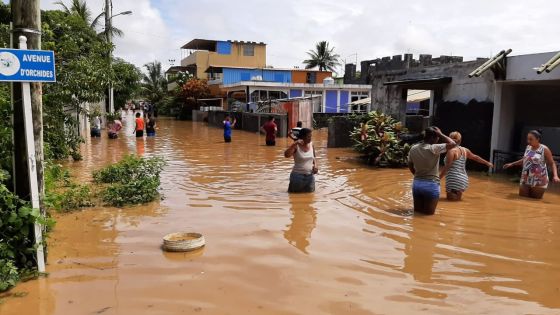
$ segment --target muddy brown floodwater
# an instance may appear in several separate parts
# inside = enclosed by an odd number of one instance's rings
[[[69,164],[74,175],[89,181],[91,171],[117,161],[125,154],[163,155],[169,163],[162,175],[162,192],[166,199],[147,205],[120,209],[99,207],[57,217],[58,223],[50,241],[48,277],[19,285],[11,293],[26,292],[26,297],[6,297],[0,308],[1,315],[41,314],[377,314],[560,314],[560,195],[548,192],[542,202],[517,198],[515,183],[483,176],[471,176],[471,187],[460,204],[441,201],[436,215],[430,217],[411,215],[411,176],[407,170],[372,169],[359,164],[350,150],[326,148],[326,133],[321,131],[314,134],[321,167],[315,194],[289,195],[287,189],[291,161],[283,157],[283,150],[289,143],[283,138],[277,147],[265,147],[263,135],[234,131],[232,144],[223,144],[221,130],[196,123],[161,120],[156,139],[136,140],[132,135],[131,114],[119,140],[91,139],[84,146],[84,161]],[[179,231],[201,232],[206,238],[206,247],[194,253],[163,253],[160,248],[163,235]]]

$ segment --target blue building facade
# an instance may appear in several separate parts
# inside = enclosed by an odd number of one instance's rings
[[[258,81],[268,82],[287,83],[292,83],[291,75],[291,71],[284,70],[262,69],[236,68],[229,68],[223,67],[223,76],[222,80],[223,84],[234,84],[243,81],[251,81],[258,77],[263,79]]]

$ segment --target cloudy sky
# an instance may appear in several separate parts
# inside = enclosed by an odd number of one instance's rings
[[[177,66],[185,53],[178,48],[193,38],[263,41],[268,44],[268,64],[277,67],[290,67],[299,65],[316,42],[326,40],[335,46],[342,59],[351,62],[403,53],[444,55],[461,55],[468,59],[487,57],[503,49],[512,48],[514,54],[560,50],[560,17],[560,0],[383,0],[245,0],[113,0],[113,14],[131,9],[134,15],[115,17],[114,24],[125,32],[125,36],[115,40],[117,55],[140,66],[152,60],[159,60],[167,66],[173,58]],[[93,12],[101,12],[105,0],[86,0]],[[43,9],[57,8],[54,0],[42,0]]]

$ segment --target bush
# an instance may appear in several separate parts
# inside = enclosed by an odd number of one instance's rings
[[[93,172],[93,178],[96,183],[108,184],[101,192],[102,201],[110,205],[120,207],[126,205],[140,204],[150,202],[156,199],[159,195],[158,190],[160,183],[160,174],[166,162],[161,158],[157,157],[151,158],[143,158],[130,155],[125,157],[119,162],[97,171]]]
[[[89,187],[85,185],[79,185],[72,182],[68,171],[58,164],[53,164],[47,163],[44,176],[45,180],[45,203],[47,207],[58,211],[65,212],[73,211],[81,208],[95,206],[92,201],[93,195],[91,192]]]
[[[371,112],[362,119],[362,123],[350,134],[354,143],[353,148],[367,158],[368,164],[377,166],[388,167],[399,167],[406,166],[407,162],[407,156],[410,149],[409,145],[403,142],[401,138],[406,132],[401,123],[390,116],[377,112]]]
[[[20,279],[20,275],[36,268],[35,246],[34,233],[33,227],[36,222],[40,223],[46,226],[48,231],[55,221],[43,219],[38,209],[34,209],[30,208],[28,203],[20,199],[16,195],[9,191],[4,184],[8,179],[7,173],[0,169],[0,292],[10,288]],[[43,238],[46,239],[46,233]]]
[[[17,268],[11,260],[0,259],[0,292],[3,292],[16,285],[19,280],[19,274]]]

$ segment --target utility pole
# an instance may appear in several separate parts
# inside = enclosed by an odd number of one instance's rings
[[[28,157],[26,151],[26,143],[24,123],[24,110],[22,98],[22,83],[12,83],[13,121],[13,177],[15,193],[21,198],[25,200],[30,200],[30,190],[28,164],[27,165]],[[13,25],[12,36],[12,48],[18,48],[18,39],[21,35],[27,37],[27,41],[28,49],[32,49],[36,50],[41,49],[41,27],[40,0],[11,0],[10,3]],[[43,129],[42,96],[42,83],[31,83],[31,101],[33,120],[33,128],[35,147],[35,154],[38,186],[40,194],[40,200],[42,213],[44,214],[43,199],[44,191],[43,168]]]
[[[46,218],[46,212],[44,208],[43,145],[42,94],[42,84],[38,82],[31,83],[12,83],[12,108],[13,114],[12,118],[13,128],[13,177],[15,193],[22,199],[30,201],[33,208],[39,208],[42,216]],[[41,50],[41,23],[40,0],[11,0],[12,30],[12,48],[22,49]],[[35,222],[33,234],[37,247],[37,267],[39,272],[45,272],[45,255],[42,240],[42,226]]]
[[[112,46],[112,6],[111,0],[105,0],[105,31],[108,43]],[[114,113],[114,94],[112,82],[110,80],[108,90],[108,105],[106,109],[109,113]],[[111,46],[109,54],[109,66],[112,70],[112,48]]]

